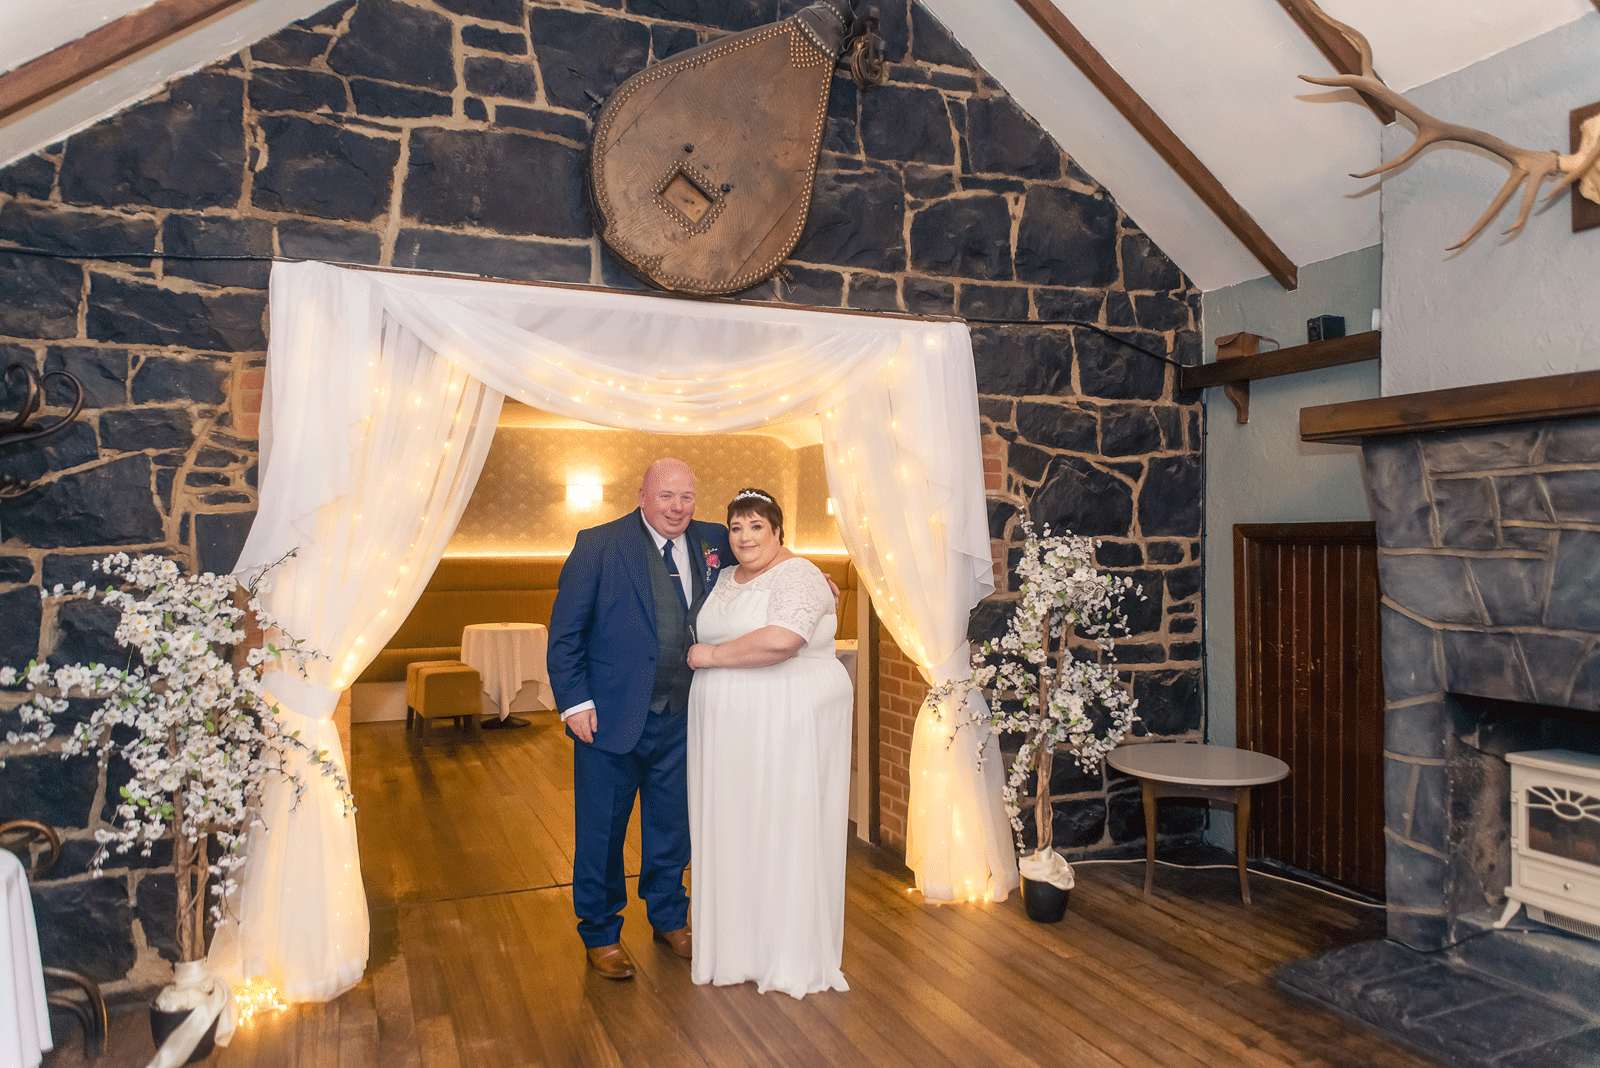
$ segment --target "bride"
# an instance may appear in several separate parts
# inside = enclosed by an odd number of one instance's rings
[[[824,989],[848,990],[841,969],[852,692],[847,672],[835,657],[835,607],[830,584],[821,571],[783,546],[783,513],[769,493],[745,488],[728,505],[729,541],[739,566],[716,583],[697,616],[698,643],[689,648],[688,663],[695,671],[689,700],[688,769],[692,859],[693,982],[725,985],[755,981],[760,991],[778,990],[799,998]]]

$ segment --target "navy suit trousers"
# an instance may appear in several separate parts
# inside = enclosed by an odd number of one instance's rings
[[[641,812],[641,863],[639,890],[653,928],[665,932],[687,926],[689,904],[682,877],[691,855],[687,801],[687,717],[683,709],[670,708],[665,713],[649,713],[640,740],[631,752],[616,755],[578,741],[574,746],[575,840],[573,895],[580,936],[588,948],[618,943],[627,896],[624,866],[624,842],[636,795]]]

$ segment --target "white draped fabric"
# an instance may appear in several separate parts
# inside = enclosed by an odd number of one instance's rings
[[[933,680],[960,673],[967,657],[966,616],[992,586],[970,338],[964,325],[351,270],[306,263],[275,265],[271,283],[271,337],[263,421],[260,510],[238,566],[244,570],[296,553],[277,573],[267,604],[291,634],[324,653],[305,678],[278,672],[269,687],[302,737],[339,762],[339,743],[330,719],[337,697],[385,645],[414,605],[441,555],[480,472],[504,394],[547,412],[600,425],[667,433],[723,433],[815,417],[847,547],[893,637]],[[287,785],[272,788],[237,899],[238,924],[218,933],[212,963],[231,979],[268,975],[294,1000],[327,1000],[358,981],[365,962],[368,926],[353,829],[330,786],[315,774],[297,806]],[[929,897],[966,897],[972,885],[1001,893],[1016,872],[991,760],[979,769],[975,744],[923,746],[912,755],[912,807],[919,876]]]

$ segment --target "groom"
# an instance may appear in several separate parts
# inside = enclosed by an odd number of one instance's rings
[[[589,964],[604,978],[622,980],[634,976],[634,964],[620,943],[621,911],[627,902],[623,859],[624,841],[636,794],[641,807],[641,868],[638,886],[657,940],[685,959],[693,953],[683,875],[690,853],[686,768],[686,712],[691,673],[686,661],[694,619],[721,566],[732,561],[725,526],[693,521],[696,479],[690,467],[676,459],[659,459],[647,469],[639,494],[639,508],[618,520],[581,531],[561,573],[549,631],[548,668],[557,704],[574,744],[576,846],[574,852],[573,899]]]

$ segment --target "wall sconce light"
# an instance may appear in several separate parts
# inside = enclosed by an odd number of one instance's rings
[[[603,500],[603,487],[597,479],[585,478],[566,484],[566,499],[569,506],[578,509],[592,508]]]

